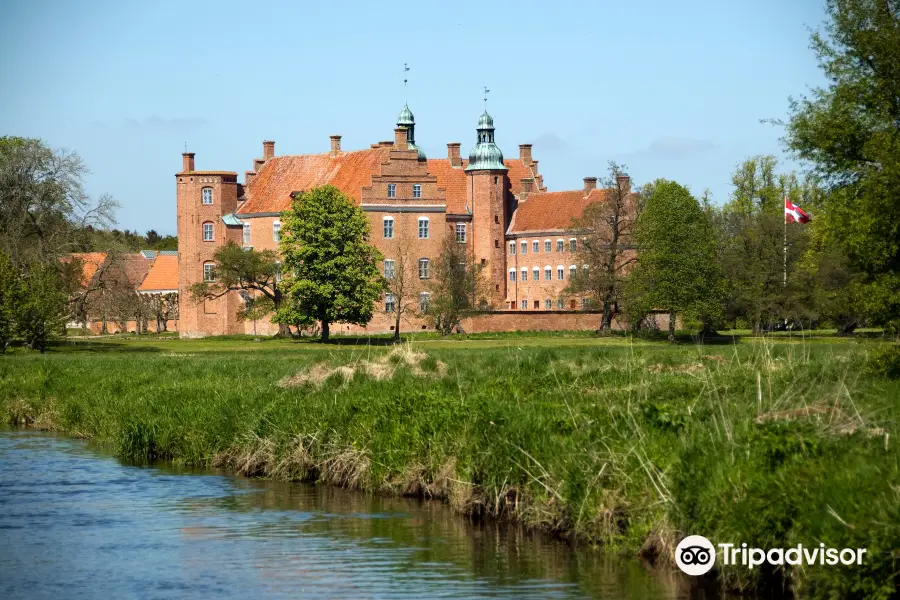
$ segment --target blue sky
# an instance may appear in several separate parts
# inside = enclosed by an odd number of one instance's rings
[[[629,2],[414,2],[392,4],[367,2],[245,2],[5,0],[0,8],[0,135],[40,137],[50,145],[77,150],[92,171],[86,181],[90,194],[110,193],[120,202],[119,227],[175,233],[175,183],[185,142],[197,156],[197,169],[248,170],[264,139],[275,139],[278,155],[328,151],[330,134],[341,134],[343,149],[360,149],[392,136],[395,119],[404,102],[402,63],[410,63],[408,99],[417,121],[417,141],[431,157],[445,157],[447,142],[459,141],[466,156],[473,145],[484,85],[490,89],[488,108],[495,120],[497,140],[507,158],[518,157],[518,143],[530,142],[550,190],[579,189],[583,176],[603,176],[608,159],[624,163],[637,185],[662,176],[688,185],[697,193],[708,187],[717,202],[725,202],[731,190],[730,175],[737,163],[750,155],[770,153],[786,160],[779,142],[780,130],[759,120],[786,116],[788,99],[824,82],[808,45],[808,30],[824,21],[824,0],[758,0],[751,2],[636,0]]]

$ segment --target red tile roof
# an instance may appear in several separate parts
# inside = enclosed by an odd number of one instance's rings
[[[87,253],[72,253],[69,257],[80,260],[82,264],[82,271],[81,286],[86,287],[105,260],[107,255],[105,252],[91,252]],[[71,258],[65,256],[62,260],[68,262]]]
[[[605,200],[608,190],[594,189],[587,198],[583,190],[532,193],[524,202],[520,202],[509,227],[509,233],[556,231],[563,231],[571,227],[574,220],[580,217],[589,204]]]
[[[370,184],[372,175],[378,173],[382,162],[387,160],[391,148],[379,148],[343,153],[333,157],[330,153],[274,157],[267,161],[245,189],[248,201],[237,211],[237,215],[272,212],[281,212],[289,207],[291,192],[306,190],[326,184],[334,185],[359,203],[361,188]]]
[[[449,159],[429,159],[427,163],[429,173],[437,177],[437,185],[446,189],[447,207],[447,213],[454,214],[466,214],[466,174],[464,169],[468,164],[468,160],[463,159],[461,167],[455,168],[450,166]],[[531,171],[520,159],[503,161],[508,169],[508,175],[510,179],[512,193],[517,194],[521,191],[520,179],[532,176]]]
[[[149,271],[137,291],[145,292],[169,290],[178,290],[178,257],[174,255],[158,255],[150,267]]]

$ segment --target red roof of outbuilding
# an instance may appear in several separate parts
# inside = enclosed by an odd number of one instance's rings
[[[149,271],[137,291],[145,292],[169,290],[178,290],[178,257],[174,255],[158,255],[150,267]]]

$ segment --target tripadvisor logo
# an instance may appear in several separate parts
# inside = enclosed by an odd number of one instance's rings
[[[867,549],[863,548],[827,548],[823,543],[816,547],[805,547],[801,544],[787,549],[777,548],[766,550],[750,547],[745,543],[739,545],[721,542],[718,546],[723,565],[739,565],[752,569],[763,564],[778,565],[842,565],[861,565]],[[684,538],[678,545],[675,552],[676,565],[685,573],[694,576],[702,575],[710,571],[716,563],[716,549],[708,539],[702,536],[692,535]]]

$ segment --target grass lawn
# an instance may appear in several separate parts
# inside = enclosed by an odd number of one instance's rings
[[[761,590],[786,586],[806,597],[887,598],[896,593],[900,539],[900,462],[895,433],[900,413],[900,383],[871,372],[872,356],[891,346],[873,334],[852,339],[789,334],[754,339],[742,332],[701,345],[664,343],[621,336],[599,339],[586,334],[480,335],[445,338],[423,335],[394,348],[386,338],[337,338],[333,344],[247,337],[196,340],[102,337],[61,342],[45,355],[17,351],[0,359],[0,408],[11,422],[61,430],[115,447],[122,457],[230,467],[247,475],[310,480],[385,493],[421,495],[444,499],[465,514],[513,519],[587,542],[669,563],[679,537],[697,533],[713,540],[767,548],[797,546],[868,548],[867,562],[859,567],[812,567],[772,571],[721,566],[714,573],[725,587]]]

